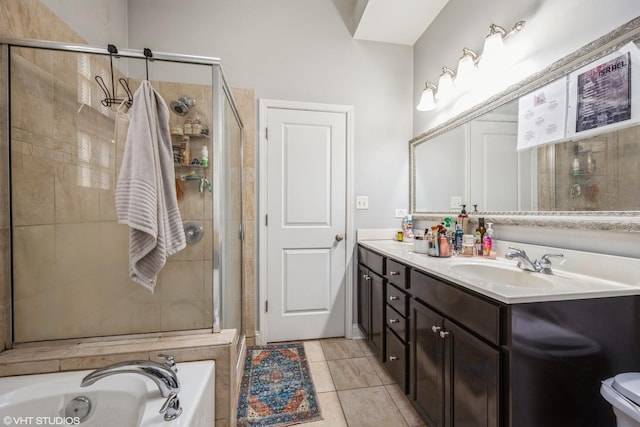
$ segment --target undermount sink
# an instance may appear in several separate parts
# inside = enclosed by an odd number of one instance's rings
[[[514,266],[498,264],[472,263],[460,263],[451,266],[452,271],[468,278],[510,286],[539,289],[550,289],[554,286],[551,279],[541,274],[525,271]]]

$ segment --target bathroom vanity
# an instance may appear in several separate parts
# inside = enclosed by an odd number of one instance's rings
[[[433,258],[413,252],[411,244],[380,240],[359,241],[357,290],[358,324],[388,371],[407,395],[428,426],[521,427],[616,426],[611,407],[599,395],[600,381],[621,372],[640,370],[640,287],[604,278],[585,276],[558,269],[553,277],[519,270],[513,261],[458,257],[450,258]],[[576,256],[566,262],[575,265]]]

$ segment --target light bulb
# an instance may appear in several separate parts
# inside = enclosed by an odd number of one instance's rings
[[[485,40],[482,56],[478,66],[483,72],[488,71],[495,71],[503,62],[505,53],[505,49],[503,39],[503,35],[499,32],[493,32],[487,36]]]
[[[435,109],[436,106],[434,97],[434,93],[435,85],[427,82],[423,91],[421,97],[420,101],[416,108],[419,111],[429,111]]]
[[[455,89],[453,79],[453,71],[446,67],[443,67],[443,71],[439,78],[438,85],[438,89],[435,95],[435,99],[442,100],[451,98],[453,94]]]
[[[463,90],[470,88],[476,76],[476,66],[474,61],[477,56],[474,52],[464,47],[463,52],[463,56],[460,58],[456,75],[455,84],[456,88]]]

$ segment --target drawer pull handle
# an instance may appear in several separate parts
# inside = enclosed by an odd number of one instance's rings
[[[448,338],[447,337],[451,334],[448,332],[444,331],[440,331],[439,334],[442,339]]]
[[[437,334],[441,329],[441,327],[434,325],[431,329],[434,334]]]
[[[366,280],[370,280],[370,276],[369,276],[365,274],[363,274],[362,277],[362,279]]]
[[[398,296],[393,296],[393,295],[389,297],[389,300],[392,301],[399,301],[400,299],[400,297]]]
[[[400,272],[396,271],[390,271],[389,275],[390,274],[392,276],[399,276],[400,274]]]
[[[389,319],[389,323],[392,324],[401,322],[398,320],[400,319],[395,319],[391,318],[393,319]]]
[[[391,362],[399,360],[399,357],[395,356],[389,356],[389,361]]]

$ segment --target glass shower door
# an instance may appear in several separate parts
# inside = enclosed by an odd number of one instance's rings
[[[242,128],[241,123],[229,100],[229,95],[225,92],[223,113],[224,133],[222,140],[224,157],[222,169],[226,175],[224,180],[222,214],[225,219],[223,227],[224,231],[221,255],[223,268],[222,273],[222,302],[221,311],[223,328],[236,328],[239,334],[243,334],[242,287],[242,242],[241,238],[242,208],[243,160],[242,155]]]

